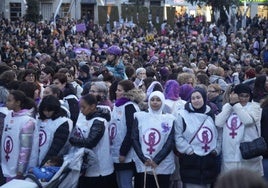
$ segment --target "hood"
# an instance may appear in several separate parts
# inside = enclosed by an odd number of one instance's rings
[[[218,83],[219,78],[220,79],[223,79],[223,77],[216,75],[211,75],[209,78],[210,83]]]
[[[23,109],[17,112],[12,111],[12,116],[14,117],[23,116],[27,115],[25,116],[30,116],[31,118],[33,111],[33,109]]]
[[[107,109],[105,108],[98,108],[97,106],[97,111],[93,112],[95,113],[89,114],[87,115],[86,118],[88,120],[98,117],[100,117],[106,119],[108,121],[110,121],[111,117],[110,112],[107,107]]]
[[[125,93],[124,96],[125,97],[129,99],[133,102],[134,102],[138,104],[144,101],[146,97],[145,93],[142,90],[134,88],[135,89],[132,89]]]

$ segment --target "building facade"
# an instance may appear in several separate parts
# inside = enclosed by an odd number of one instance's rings
[[[85,16],[89,17],[93,19],[95,23],[98,23],[98,6],[113,5],[119,7],[120,12],[120,5],[126,3],[126,4],[131,3],[129,4],[137,3],[137,0],[39,0],[40,6],[40,13],[42,16],[43,20],[49,20],[53,19],[55,13],[62,17],[68,16],[67,17],[75,19],[79,19]],[[182,14],[185,12],[196,15],[200,14],[204,15],[208,17],[210,11],[208,7],[200,8],[198,6],[194,6],[186,2],[186,0],[138,0],[139,5],[150,6],[150,5],[157,6],[169,6],[176,7],[176,11],[180,14]],[[1,0],[0,7],[1,15],[8,19],[15,20],[22,16],[26,13],[27,5],[26,0]],[[249,10],[247,13],[248,16],[253,17],[257,14],[261,17],[267,17],[268,13],[268,0],[253,0],[253,2],[249,3],[245,0],[240,1],[244,3],[244,7],[240,7],[241,11],[242,9],[246,10],[247,6],[250,6]]]

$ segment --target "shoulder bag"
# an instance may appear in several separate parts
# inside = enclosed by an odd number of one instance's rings
[[[241,154],[243,159],[251,159],[259,156],[263,154],[267,151],[267,145],[264,138],[260,136],[256,123],[255,122],[255,127],[258,135],[259,137],[255,139],[252,141],[248,142],[244,142],[240,143],[240,148]]]

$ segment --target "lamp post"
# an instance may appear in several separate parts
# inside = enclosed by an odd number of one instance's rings
[[[1,3],[0,7],[1,15],[0,13],[0,18],[3,18],[4,17],[5,7],[5,0]]]
[[[233,32],[236,32],[236,17],[237,9],[236,5],[232,5],[231,8],[232,11],[231,18],[233,28]]]
[[[244,11],[242,19],[242,27],[245,28],[246,26],[246,17],[247,7],[246,3],[247,5],[247,1],[245,0],[244,1]]]
[[[136,2],[136,23],[139,24],[139,7],[140,3],[139,5],[139,0],[134,1]]]
[[[148,19],[150,21],[152,21],[152,14],[150,9],[149,8]]]
[[[75,21],[77,18],[77,14],[76,16],[77,12],[77,0],[75,0]]]

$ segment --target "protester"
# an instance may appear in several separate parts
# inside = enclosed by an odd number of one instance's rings
[[[134,118],[133,114],[138,111],[140,111],[138,104],[140,102],[144,99],[141,90],[140,91],[136,89],[132,81],[128,80],[123,80],[118,83],[116,93],[116,97],[115,106],[113,107],[112,116],[110,123],[110,132],[109,130],[110,137],[111,151],[114,163],[117,181],[119,188],[127,187],[132,188],[132,179],[134,175],[135,171],[135,166],[133,158],[133,152],[131,136]]]
[[[35,104],[33,100],[25,96],[25,94],[21,91],[15,90],[17,91],[11,91],[8,97],[6,105],[9,110],[10,110],[6,117],[2,135],[2,139],[1,162],[2,170],[4,175],[7,179],[9,181],[14,178],[22,178],[26,173],[28,168],[33,166],[37,166],[38,160],[38,136],[39,136],[35,118],[31,117],[30,109],[35,108]]]
[[[135,120],[134,120],[132,137],[133,141],[133,146],[138,157],[135,161],[135,163],[138,174],[135,178],[135,187],[156,187],[156,179],[158,179],[159,187],[164,188],[168,186],[169,182],[170,176],[173,172],[175,170],[173,149],[174,145],[174,129],[175,117],[170,114],[164,114],[162,111],[165,105],[165,101],[164,94],[159,91],[154,91],[149,95],[148,103],[149,107],[148,112],[137,112],[134,114]],[[147,176],[146,182],[144,182],[144,173],[149,173],[145,176]],[[154,172],[157,177],[154,177]]]
[[[268,72],[265,68],[267,60],[267,37],[268,19],[259,17],[248,18],[243,28],[241,15],[237,15],[236,29],[225,24],[224,19],[209,23],[204,15],[189,15],[178,10],[172,19],[167,19],[162,26],[162,33],[152,19],[145,28],[140,22],[130,24],[123,21],[118,24],[111,24],[113,20],[109,20],[109,33],[105,25],[97,25],[90,16],[83,16],[81,22],[85,21],[86,28],[85,32],[76,32],[77,19],[65,19],[57,15],[56,23],[52,24],[43,20],[34,24],[27,21],[23,18],[18,17],[19,21],[11,21],[4,18],[0,18],[0,81],[1,89],[6,95],[12,89],[18,89],[21,82],[15,79],[22,80],[23,72],[32,69],[36,71],[36,80],[31,73],[26,77],[27,81],[33,81],[39,84],[40,98],[48,94],[56,95],[63,109],[66,104],[68,117],[78,117],[78,104],[73,108],[71,104],[63,100],[62,93],[66,98],[66,92],[56,90],[52,84],[54,74],[61,72],[62,68],[69,70],[63,74],[68,77],[63,83],[72,83],[76,92],[72,93],[78,98],[82,95],[88,95],[92,82],[99,81],[105,81],[109,94],[107,99],[113,103],[117,100],[115,92],[119,81],[123,79],[134,81],[134,73],[146,69],[146,77],[136,80],[141,89],[149,96],[154,91],[163,91],[165,82],[171,79],[179,81],[179,97],[186,101],[190,101],[190,96],[196,84],[203,84],[208,85],[207,78],[212,76],[218,68],[220,77],[228,82],[238,83],[238,77],[241,83],[246,79],[252,77],[249,84],[252,88],[256,80],[256,85],[253,96],[253,101],[261,104],[268,91],[265,87],[266,76]],[[226,91],[223,95],[223,104],[229,103],[229,92],[232,88],[231,83],[227,85],[221,83],[222,79],[218,79],[221,89]],[[223,75],[221,70],[224,66],[227,74]],[[149,105],[145,105],[140,110],[147,110]],[[265,78],[256,78],[263,74]],[[81,94],[81,88],[78,84],[82,86],[83,91]]]
[[[251,141],[259,137],[260,133],[261,107],[257,103],[251,102],[252,98],[252,94],[251,89],[246,84],[240,84],[235,86],[233,90],[229,96],[229,102],[224,105],[221,112],[216,117],[215,122],[216,126],[223,128],[222,139],[222,165],[221,169],[223,173],[234,169],[245,168],[251,170],[260,175],[263,176],[262,156],[258,156],[254,158],[250,159],[243,159],[239,148],[241,142]]]
[[[179,111],[178,122],[175,127],[175,137],[176,147],[177,151],[181,154],[179,158],[181,179],[183,183],[183,187],[209,187],[214,183],[219,172],[218,157],[221,151],[220,146],[220,139],[218,139],[218,131],[215,125],[214,120],[215,116],[210,107],[206,105],[207,97],[205,91],[201,88],[196,88],[191,94],[189,102],[185,103],[185,108]]]
[[[81,98],[80,102],[81,110],[81,116],[79,116],[77,124],[75,128],[73,136],[69,140],[71,145],[79,148],[84,147],[90,149],[96,154],[97,161],[93,164],[87,167],[86,171],[84,173],[79,179],[79,187],[83,188],[92,187],[98,188],[99,187],[109,187],[113,184],[114,180],[111,175],[114,171],[111,153],[110,154],[109,143],[108,122],[110,119],[110,112],[101,108],[97,109],[97,100],[95,96],[90,94],[87,94]]]
[[[39,108],[39,117],[37,123],[39,130],[39,165],[42,166],[53,156],[62,156],[66,154],[68,150],[68,146],[67,142],[73,127],[73,123],[70,119],[66,117],[66,112],[61,107],[59,100],[55,96],[49,95],[45,97],[41,101]]]
[[[122,79],[128,79],[126,78],[125,69],[125,64],[124,66],[123,61],[120,56],[122,52],[122,51],[119,46],[113,45],[108,48],[106,52],[107,52],[107,61],[105,63],[105,67],[111,72],[114,77]]]
[[[53,78],[53,84],[57,86],[62,92],[62,99],[70,112],[70,117],[73,122],[74,126],[75,126],[78,116],[79,112],[79,108],[78,99],[76,96],[75,90],[72,84],[67,82],[67,76],[63,73],[56,73]]]

